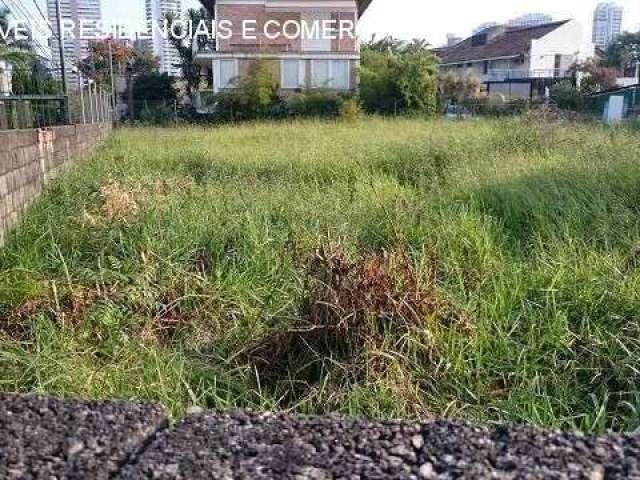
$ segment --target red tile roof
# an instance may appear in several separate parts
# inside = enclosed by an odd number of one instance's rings
[[[531,27],[511,27],[500,33],[483,45],[473,46],[473,36],[452,47],[441,48],[434,51],[444,64],[451,64],[478,61],[497,58],[508,58],[523,55],[529,52],[532,40],[540,39],[568,22],[569,20],[554,22]],[[501,27],[493,27],[489,32],[493,31]]]

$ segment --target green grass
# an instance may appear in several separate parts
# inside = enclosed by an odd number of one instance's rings
[[[96,154],[57,182],[31,209],[0,255],[0,390],[98,398],[160,400],[177,416],[191,405],[287,410],[308,413],[336,412],[385,418],[443,415],[483,422],[505,420],[595,432],[606,430],[631,431],[640,427],[640,137],[634,132],[594,125],[546,124],[518,120],[459,123],[437,121],[368,119],[353,123],[255,124],[223,128],[121,129]],[[407,248],[416,277],[438,301],[433,312],[408,328],[398,328],[401,318],[386,317],[380,340],[364,339],[355,352],[329,346],[292,351],[285,365],[274,357],[260,368],[251,360],[250,349],[300,324],[314,299],[307,262],[318,248],[338,245],[354,264],[377,252]],[[444,307],[466,321],[446,322]]]

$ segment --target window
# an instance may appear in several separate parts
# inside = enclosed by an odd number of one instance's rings
[[[350,62],[347,60],[314,60],[312,63],[312,88],[327,88],[339,90],[348,90],[350,87]]]
[[[560,76],[561,69],[562,65],[562,55],[558,54],[555,55],[554,64],[554,77],[556,77]]]
[[[312,86],[315,88],[329,88],[330,72],[330,62],[326,60],[314,60],[312,63]]]
[[[323,21],[331,20],[331,12],[324,12],[319,11],[315,12],[303,12],[302,17],[302,23],[308,27],[302,37],[302,47],[303,51],[331,51],[332,42],[332,38],[325,38],[322,27],[323,25]],[[310,36],[305,34],[306,32],[314,34]]]
[[[237,75],[236,72],[236,64],[235,60],[224,59],[220,61],[220,77],[219,88],[234,88],[234,81]]]
[[[331,88],[343,90],[349,89],[349,78],[350,74],[349,69],[349,62],[346,60],[333,60],[331,66],[331,79],[330,84]]]
[[[304,79],[301,70],[305,64],[297,60],[282,60],[281,67],[282,74],[281,77],[281,87],[287,89],[296,89],[304,86]]]

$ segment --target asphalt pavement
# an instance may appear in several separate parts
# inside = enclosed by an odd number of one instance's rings
[[[612,435],[597,437],[518,426],[480,427],[453,421],[435,420],[420,424],[407,422],[378,422],[337,417],[305,417],[271,413],[195,411],[171,426],[161,406],[119,402],[93,402],[67,401],[31,396],[0,395],[0,479],[200,479],[233,480],[290,479],[294,480],[377,479],[581,479],[589,480],[640,479],[640,436]]]

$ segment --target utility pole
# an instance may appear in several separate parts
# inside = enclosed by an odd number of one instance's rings
[[[114,109],[117,105],[116,91],[114,75],[113,58],[112,43],[113,39],[109,39],[109,55],[110,67],[111,87],[112,105]],[[109,119],[113,121],[113,118]]]
[[[62,16],[61,11],[60,0],[56,0],[56,10],[57,26],[58,34],[59,52],[60,58],[61,76],[63,87],[64,94],[68,96],[68,89],[66,75],[66,70],[64,48],[64,36],[62,28]]]

